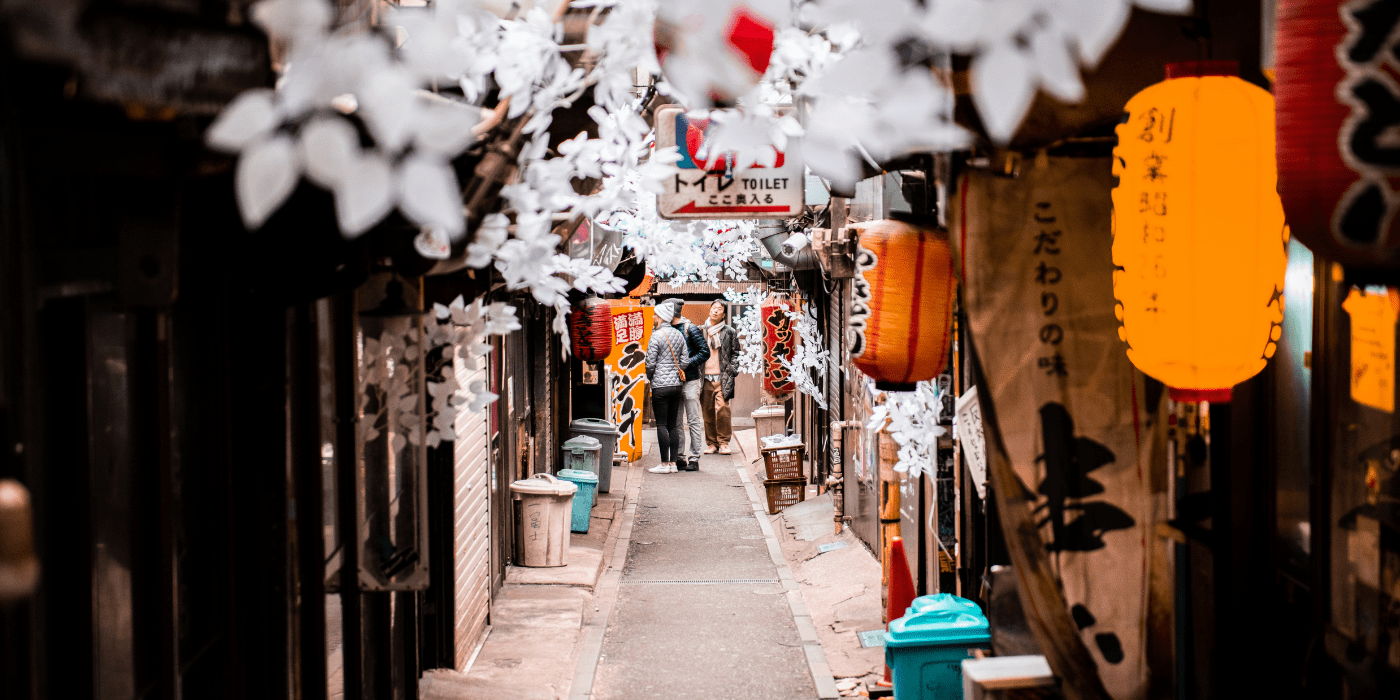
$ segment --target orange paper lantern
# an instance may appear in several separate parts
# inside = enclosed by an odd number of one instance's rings
[[[956,281],[951,250],[946,233],[932,226],[893,220],[881,220],[856,225],[859,235],[856,265],[858,270],[849,325],[851,356],[856,367],[876,381],[877,388],[890,391],[912,391],[917,382],[932,379],[945,369],[954,309]]]
[[[1121,337],[1128,345],[1127,356],[1136,367],[1170,387],[1176,400],[1228,400],[1230,388],[1259,372],[1274,353],[1281,329],[1288,231],[1276,185],[1274,102],[1270,93],[1234,76],[1232,61],[1168,65],[1168,79],[1137,94],[1127,103],[1114,154],[1113,173],[1120,181],[1112,192],[1114,285]]]

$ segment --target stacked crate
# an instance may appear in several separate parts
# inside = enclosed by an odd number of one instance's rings
[[[803,473],[803,464],[805,445],[798,445],[762,448],[761,453],[764,461],[765,477],[764,484],[767,496],[768,513],[773,514],[805,500],[805,481]]]

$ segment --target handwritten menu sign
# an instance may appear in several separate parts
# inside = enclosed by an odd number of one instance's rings
[[[1370,293],[1353,287],[1342,308],[1349,313],[1351,322],[1351,354],[1350,393],[1353,401],[1390,413],[1394,412],[1396,324],[1400,309],[1394,292]]]

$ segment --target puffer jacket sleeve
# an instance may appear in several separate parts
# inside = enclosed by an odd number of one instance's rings
[[[733,400],[735,393],[735,383],[738,372],[738,366],[739,346],[736,333],[731,327],[727,327],[722,331],[718,351],[720,355],[722,368],[720,383],[722,392],[726,401]]]
[[[660,349],[663,343],[663,334],[659,332],[652,332],[644,360],[645,373],[647,378],[648,383],[655,384],[655,375],[660,353]]]

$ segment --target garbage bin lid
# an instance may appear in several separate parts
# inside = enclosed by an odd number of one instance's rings
[[[959,602],[943,601],[948,607],[929,607],[922,611],[912,612],[890,623],[889,630],[886,635],[886,642],[889,647],[928,646],[986,643],[990,640],[988,620],[979,612],[971,612]]]
[[[586,470],[568,469],[560,469],[557,474],[560,479],[571,482],[596,484],[598,481],[598,477],[594,472]]]
[[[571,451],[596,451],[601,449],[601,442],[595,438],[585,435],[581,435],[572,438],[564,442],[562,446],[564,450]]]
[[[577,486],[572,482],[561,480],[552,475],[545,473],[539,473],[526,479],[514,481],[510,486],[512,493],[523,494],[571,496],[576,492]]]
[[[785,413],[784,405],[763,405],[751,413],[752,418],[758,418],[779,416],[783,416]]]
[[[604,419],[592,418],[582,418],[571,421],[570,428],[574,430],[588,430],[594,432],[600,432],[610,434],[616,434],[618,427],[609,421]]]
[[[941,593],[917,597],[912,602],[906,613],[914,613],[940,609],[961,610],[979,615],[983,614],[980,606],[971,600],[947,593]]]

